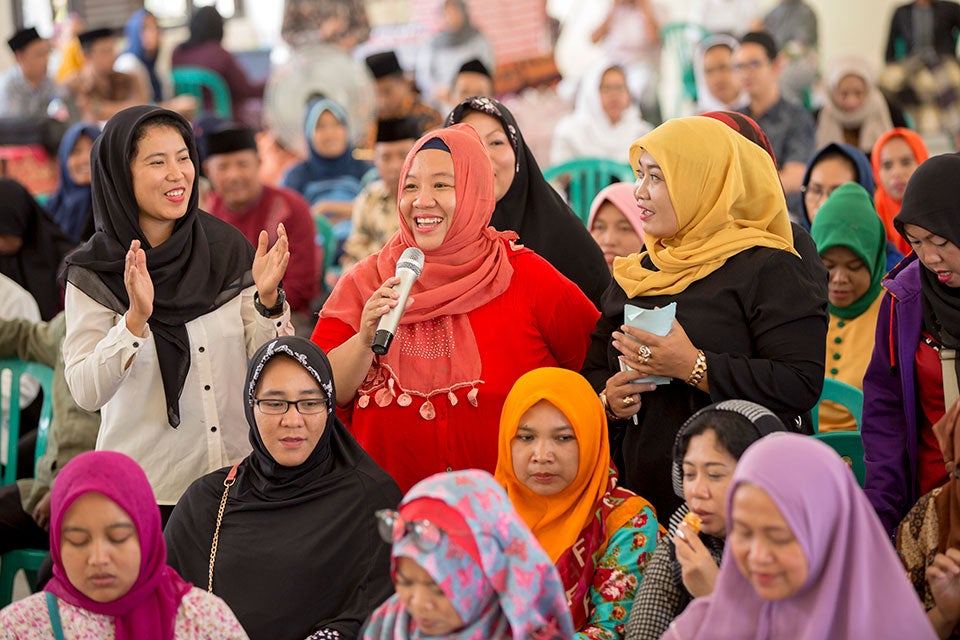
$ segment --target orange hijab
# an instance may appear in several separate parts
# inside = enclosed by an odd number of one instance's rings
[[[506,490],[514,507],[535,535],[541,545],[554,562],[580,538],[581,533],[597,515],[601,501],[608,492],[611,470],[610,451],[606,417],[597,394],[583,376],[565,369],[548,367],[528,372],[519,378],[506,398],[501,415],[497,464],[494,477]],[[566,416],[574,430],[579,446],[579,463],[577,475],[572,483],[557,495],[546,497],[535,494],[517,479],[514,469],[511,446],[524,412],[542,400],[546,400],[555,406]],[[605,540],[650,503],[633,495],[607,517],[605,525]]]
[[[429,132],[418,141],[408,155],[402,169],[398,193],[398,201],[414,158],[428,140],[439,137],[450,150],[454,167],[454,185],[456,201],[452,223],[441,245],[434,250],[426,251],[424,267],[410,294],[414,301],[404,313],[393,346],[386,356],[374,360],[373,371],[359,391],[361,407],[367,406],[363,396],[388,388],[374,399],[380,404],[388,403],[394,397],[405,406],[413,395],[426,398],[480,382],[480,356],[467,313],[482,306],[507,290],[513,273],[507,242],[518,238],[515,232],[500,232],[488,225],[495,206],[493,173],[489,159],[475,128],[462,124]],[[356,331],[359,327],[362,310],[372,293],[394,274],[399,257],[405,249],[417,246],[411,231],[401,217],[399,230],[380,251],[359,262],[341,278],[319,315],[340,319]],[[424,418],[431,419],[433,409],[428,400],[420,409]]]
[[[898,250],[905,255],[912,251],[910,246],[893,225],[893,219],[899,213],[901,206],[901,201],[895,199],[885,191],[880,176],[880,156],[884,145],[893,137],[900,137],[904,139],[912,150],[918,165],[928,159],[929,153],[925,144],[920,135],[909,129],[898,127],[885,132],[876,142],[871,153],[871,161],[876,188],[874,198],[876,209],[884,225],[887,239],[895,244]]]

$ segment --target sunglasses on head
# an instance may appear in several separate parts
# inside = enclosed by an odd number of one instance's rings
[[[378,523],[378,530],[381,537],[385,542],[390,543],[398,542],[408,536],[417,548],[422,551],[427,552],[434,550],[438,547],[444,535],[443,530],[436,524],[427,519],[407,521],[396,511],[391,509],[383,509],[375,513]]]

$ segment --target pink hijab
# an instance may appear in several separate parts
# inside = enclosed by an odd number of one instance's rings
[[[173,640],[176,617],[182,598],[192,588],[166,562],[166,548],[162,535],[160,515],[152,489],[143,471],[134,460],[121,453],[109,451],[92,451],[81,454],[69,462],[58,475],[51,496],[50,548],[54,564],[54,577],[45,588],[67,603],[94,613],[115,617],[115,639],[120,640]],[[139,576],[130,591],[114,601],[102,603],[91,600],[69,582],[61,558],[61,531],[64,514],[77,498],[89,492],[97,492],[112,500],[126,512],[133,522],[139,538],[141,561]]]
[[[801,434],[776,433],[751,444],[739,461],[727,497],[728,513],[732,513],[732,496],[742,483],[752,484],[767,492],[788,523],[804,551],[808,566],[807,581],[796,594],[783,600],[770,601],[760,598],[740,571],[732,554],[731,534],[732,518],[727,519],[728,540],[713,595],[696,599],[673,623],[663,638],[705,639],[788,638],[796,640],[817,640],[833,638],[908,638],[922,640],[935,637],[923,608],[879,520],[848,467],[828,445]]]
[[[601,190],[595,197],[592,203],[587,224],[588,231],[592,229],[595,218],[601,206],[606,202],[613,204],[626,218],[642,241],[644,236],[643,229],[636,198],[634,194],[634,183],[620,182],[609,185]]]

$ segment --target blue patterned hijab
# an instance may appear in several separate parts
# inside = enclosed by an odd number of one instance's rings
[[[438,546],[428,552],[421,550],[408,534],[393,544],[392,558],[404,557],[413,560],[429,574],[451,602],[465,624],[461,629],[445,636],[454,640],[477,640],[500,639],[527,640],[572,638],[574,631],[562,584],[553,564],[511,505],[507,495],[490,474],[476,469],[434,475],[416,484],[401,502],[400,511],[403,515],[419,502],[421,506],[412,508],[421,515],[430,509],[450,508],[467,524],[476,547],[466,550],[456,541],[457,535],[443,535]],[[401,640],[426,638],[395,593],[373,613],[363,637],[369,640]]]

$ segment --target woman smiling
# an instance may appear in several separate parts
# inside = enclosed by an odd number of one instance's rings
[[[425,134],[410,152],[402,169],[399,191],[400,230],[381,251],[363,260],[343,276],[321,312],[312,340],[329,352],[337,380],[337,403],[357,440],[404,490],[433,473],[465,468],[494,469],[497,457],[497,427],[503,402],[515,380],[528,371],[543,366],[580,367],[597,314],[590,301],[543,258],[516,243],[516,233],[498,231],[489,225],[494,206],[494,173],[476,131],[468,125],[457,125]],[[413,286],[392,346],[386,355],[374,357],[371,349],[379,319],[398,304],[396,265],[404,250],[416,246],[425,254],[422,274]]]
[[[819,639],[856,637],[933,639],[935,635],[889,541],[847,465],[823,442],[797,434],[774,434],[751,445],[739,462],[727,498],[727,546],[712,595],[695,600],[662,637],[671,640],[701,640],[735,638],[794,638]]]
[[[97,447],[125,452],[143,466],[166,515],[191,481],[208,472],[242,458],[249,450],[241,420],[240,382],[247,358],[265,341],[288,329],[289,307],[279,286],[290,257],[285,231],[280,227],[278,241],[268,252],[266,231],[262,231],[256,251],[238,230],[198,209],[198,157],[190,125],[178,114],[152,106],[128,108],[110,119],[92,151],[93,212],[98,232],[66,260],[66,335],[63,345],[66,380],[77,403],[88,410],[102,410]]]
[[[165,530],[171,565],[196,584],[205,585],[229,604],[253,640],[355,638],[364,619],[390,592],[388,553],[370,526],[376,509],[394,508],[401,498],[395,484],[356,443],[333,413],[333,377],[327,357],[307,339],[291,336],[269,341],[252,357],[245,386],[245,411],[253,453],[232,468],[220,469],[193,482],[177,505]]]

